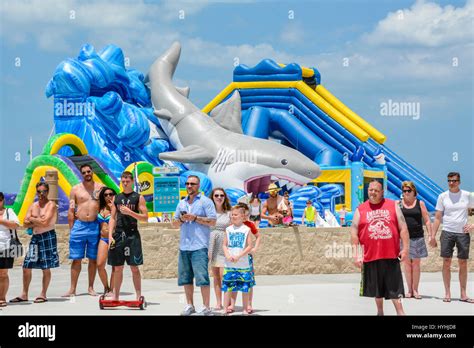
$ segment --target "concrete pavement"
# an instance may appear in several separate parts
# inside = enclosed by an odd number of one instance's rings
[[[360,274],[318,274],[316,275],[256,276],[256,281],[254,305],[256,315],[375,315],[375,300],[358,296]],[[40,291],[42,271],[33,270],[33,277],[28,302],[8,305],[0,310],[0,315],[156,315],[179,315],[185,305],[185,298],[183,288],[177,286],[177,279],[143,279],[142,284],[143,293],[148,304],[145,311],[124,308],[103,310],[99,310],[98,297],[92,297],[87,294],[87,266],[83,264],[83,269],[79,280],[78,295],[72,299],[60,298],[69,289],[69,266],[63,266],[52,270],[52,281],[48,293],[49,302],[35,305],[33,301]],[[420,292],[423,296],[423,300],[403,299],[405,311],[408,315],[474,315],[474,305],[458,301],[459,297],[458,273],[452,273],[452,303],[441,302],[444,294],[441,273],[423,273],[421,277]],[[15,267],[10,273],[10,287],[7,296],[8,301],[21,293],[21,268]],[[134,293],[130,270],[126,268],[124,274],[124,283],[122,289],[123,299],[134,299]],[[468,294],[474,298],[474,273],[469,273]],[[385,314],[390,315],[396,314],[391,301],[385,301]],[[201,304],[200,289],[195,287],[195,302],[198,308]],[[241,297],[239,293],[235,316],[239,315],[241,308]],[[98,277],[95,283],[96,290],[103,290]],[[211,307],[215,304],[214,292],[211,288]]]

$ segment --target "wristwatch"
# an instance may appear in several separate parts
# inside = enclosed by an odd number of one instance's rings
[[[198,217],[197,215],[196,215],[193,221],[193,222],[197,222],[196,221]]]

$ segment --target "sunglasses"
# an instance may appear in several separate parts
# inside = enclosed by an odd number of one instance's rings
[[[456,180],[452,179],[454,180],[447,180],[449,184],[450,183],[454,183],[459,181],[460,180]]]
[[[403,193],[410,193],[413,191],[410,189],[408,190],[403,190]]]
[[[105,197],[110,196],[115,196],[115,194],[113,193],[105,193],[104,195]]]
[[[39,194],[43,194],[49,192],[46,190],[37,190],[38,195]]]
[[[199,184],[195,183],[186,182],[185,185],[188,186],[195,186]]]
[[[84,175],[92,173],[92,171],[90,170],[81,172],[82,174],[83,175]]]
[[[223,194],[214,194],[214,197],[217,198],[223,198],[226,196]]]

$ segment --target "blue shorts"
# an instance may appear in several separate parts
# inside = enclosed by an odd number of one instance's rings
[[[208,269],[208,249],[206,248],[193,251],[185,251],[181,250],[179,251],[178,268],[178,286],[193,284],[194,277],[196,281],[196,286],[209,286],[210,284]]]
[[[97,220],[89,222],[79,221],[81,220],[76,220],[70,233],[69,252],[69,259],[77,260],[78,259],[82,259],[85,257],[95,260],[97,256],[98,245],[100,236],[99,225]]]

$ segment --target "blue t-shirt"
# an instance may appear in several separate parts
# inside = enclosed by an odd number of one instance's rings
[[[210,227],[194,222],[186,222],[181,225],[180,234],[180,240],[179,249],[185,251],[193,251],[209,247]],[[206,217],[210,219],[216,219],[216,210],[214,204],[211,199],[199,193],[195,198],[192,204],[189,204],[189,195],[180,201],[176,209],[175,216],[176,219],[180,219],[182,211],[202,217]]]

